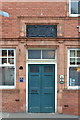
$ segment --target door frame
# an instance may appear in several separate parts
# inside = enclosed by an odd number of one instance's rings
[[[39,62],[41,61],[37,62],[39,61],[35,62],[37,61],[27,61],[26,64],[26,112],[28,112],[28,65],[31,64],[54,64],[55,66],[55,112],[57,112],[57,65],[56,61],[52,62],[48,61],[50,62],[46,61],[47,62],[43,61]]]

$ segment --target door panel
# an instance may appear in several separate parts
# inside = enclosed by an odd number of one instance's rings
[[[40,78],[41,80],[40,75],[40,68],[38,64],[38,66],[36,65],[30,65],[29,68],[29,112],[40,112]]]
[[[29,65],[29,112],[55,112],[55,65]]]
[[[55,83],[54,79],[55,81],[54,77],[55,78],[54,74],[55,76],[54,72],[54,68],[55,70],[54,65],[45,65],[43,66],[42,67],[42,104],[41,111],[44,112],[55,112],[54,105],[52,105],[56,103],[54,103],[55,101],[54,102],[55,98],[55,91],[54,93],[55,90],[54,86],[55,88]]]

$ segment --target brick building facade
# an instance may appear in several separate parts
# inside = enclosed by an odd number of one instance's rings
[[[2,38],[0,38],[0,74],[1,78],[0,83],[0,91],[2,103],[2,107],[1,111],[8,112],[51,112],[55,112],[67,114],[80,115],[79,95],[80,89],[79,91],[80,81],[79,83],[80,77],[80,44],[79,17],[75,8],[73,0],[72,1],[58,2],[2,2],[2,10],[10,14],[10,18],[2,17]],[[75,4],[76,6],[76,1]],[[69,11],[72,10],[74,11]]]

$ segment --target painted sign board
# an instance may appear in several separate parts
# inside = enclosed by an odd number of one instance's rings
[[[64,84],[64,75],[60,75],[60,84]]]
[[[20,82],[24,82],[24,78],[22,77],[20,77]]]

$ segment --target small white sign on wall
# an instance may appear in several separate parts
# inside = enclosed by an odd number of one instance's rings
[[[64,84],[64,75],[60,75],[60,84]]]

